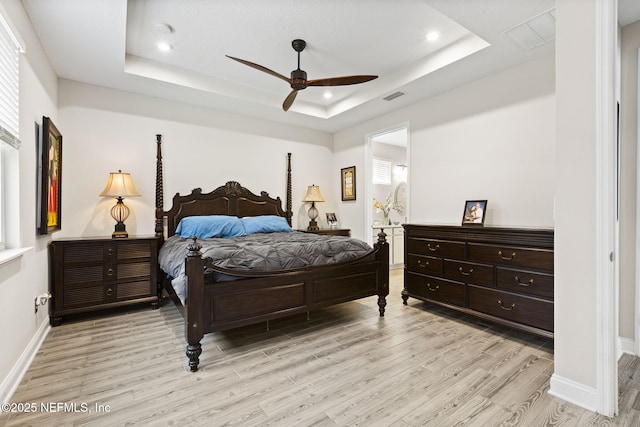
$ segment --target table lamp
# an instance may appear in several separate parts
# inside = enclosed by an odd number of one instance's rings
[[[131,210],[123,203],[123,197],[133,197],[140,196],[134,186],[129,173],[124,173],[120,170],[116,173],[113,172],[109,174],[109,178],[106,187],[99,196],[105,196],[116,197],[117,203],[111,209],[110,214],[116,222],[115,229],[111,238],[127,238],[128,236],[124,222],[128,217]]]
[[[308,212],[310,219],[309,225],[307,229],[309,231],[314,231],[319,230],[316,220],[318,216],[318,211],[315,206],[315,202],[325,202],[321,194],[318,186],[313,185],[308,187],[307,192],[303,200],[305,202],[311,202],[312,204]]]

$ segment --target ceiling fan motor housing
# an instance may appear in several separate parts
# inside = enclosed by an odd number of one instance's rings
[[[307,88],[307,73],[300,69],[296,69],[291,72],[291,88],[297,90],[301,90]]]

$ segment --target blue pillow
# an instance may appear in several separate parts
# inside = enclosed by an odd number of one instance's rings
[[[181,220],[176,230],[176,235],[183,237],[211,238],[216,237],[225,238],[245,235],[245,230],[239,218],[233,216],[219,215],[212,215],[210,216],[196,216],[186,217]]]
[[[293,231],[284,217],[273,215],[262,215],[264,216],[246,217],[241,218],[246,234],[280,232],[291,232]]]

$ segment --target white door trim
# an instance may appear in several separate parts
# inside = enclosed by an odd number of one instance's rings
[[[617,412],[618,383],[617,371],[618,308],[616,304],[618,292],[616,279],[614,258],[617,250],[615,238],[615,216],[616,196],[615,192],[616,104],[616,80],[615,71],[617,44],[617,0],[611,1],[596,1],[596,95],[595,134],[596,152],[596,248],[596,304],[597,334],[597,372],[598,412],[607,416],[614,416]]]

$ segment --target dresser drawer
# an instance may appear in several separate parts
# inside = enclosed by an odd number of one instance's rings
[[[465,243],[441,240],[417,238],[409,238],[407,242],[409,253],[423,255],[438,257],[457,258],[465,258]]]
[[[541,299],[483,288],[470,285],[468,287],[468,307],[474,310],[512,321],[549,331],[553,331],[554,324],[553,319],[553,303]]]
[[[411,273],[408,273],[405,285],[405,290],[413,296],[463,307],[465,302],[464,295],[464,284],[428,276],[424,276]]]
[[[553,300],[554,292],[554,276],[551,274],[526,271],[500,267],[496,267],[496,284],[499,289],[549,298]]]
[[[407,257],[407,266],[408,270],[414,272],[422,274],[441,275],[442,273],[442,259],[433,257],[424,256],[409,254]]]
[[[454,280],[481,285],[494,286],[494,270],[493,266],[484,264],[473,263],[455,260],[445,259],[444,262],[443,275],[447,278]]]
[[[469,260],[505,265],[508,265],[553,271],[553,261],[554,257],[553,250],[525,248],[517,247],[479,244],[468,243],[468,256]]]

